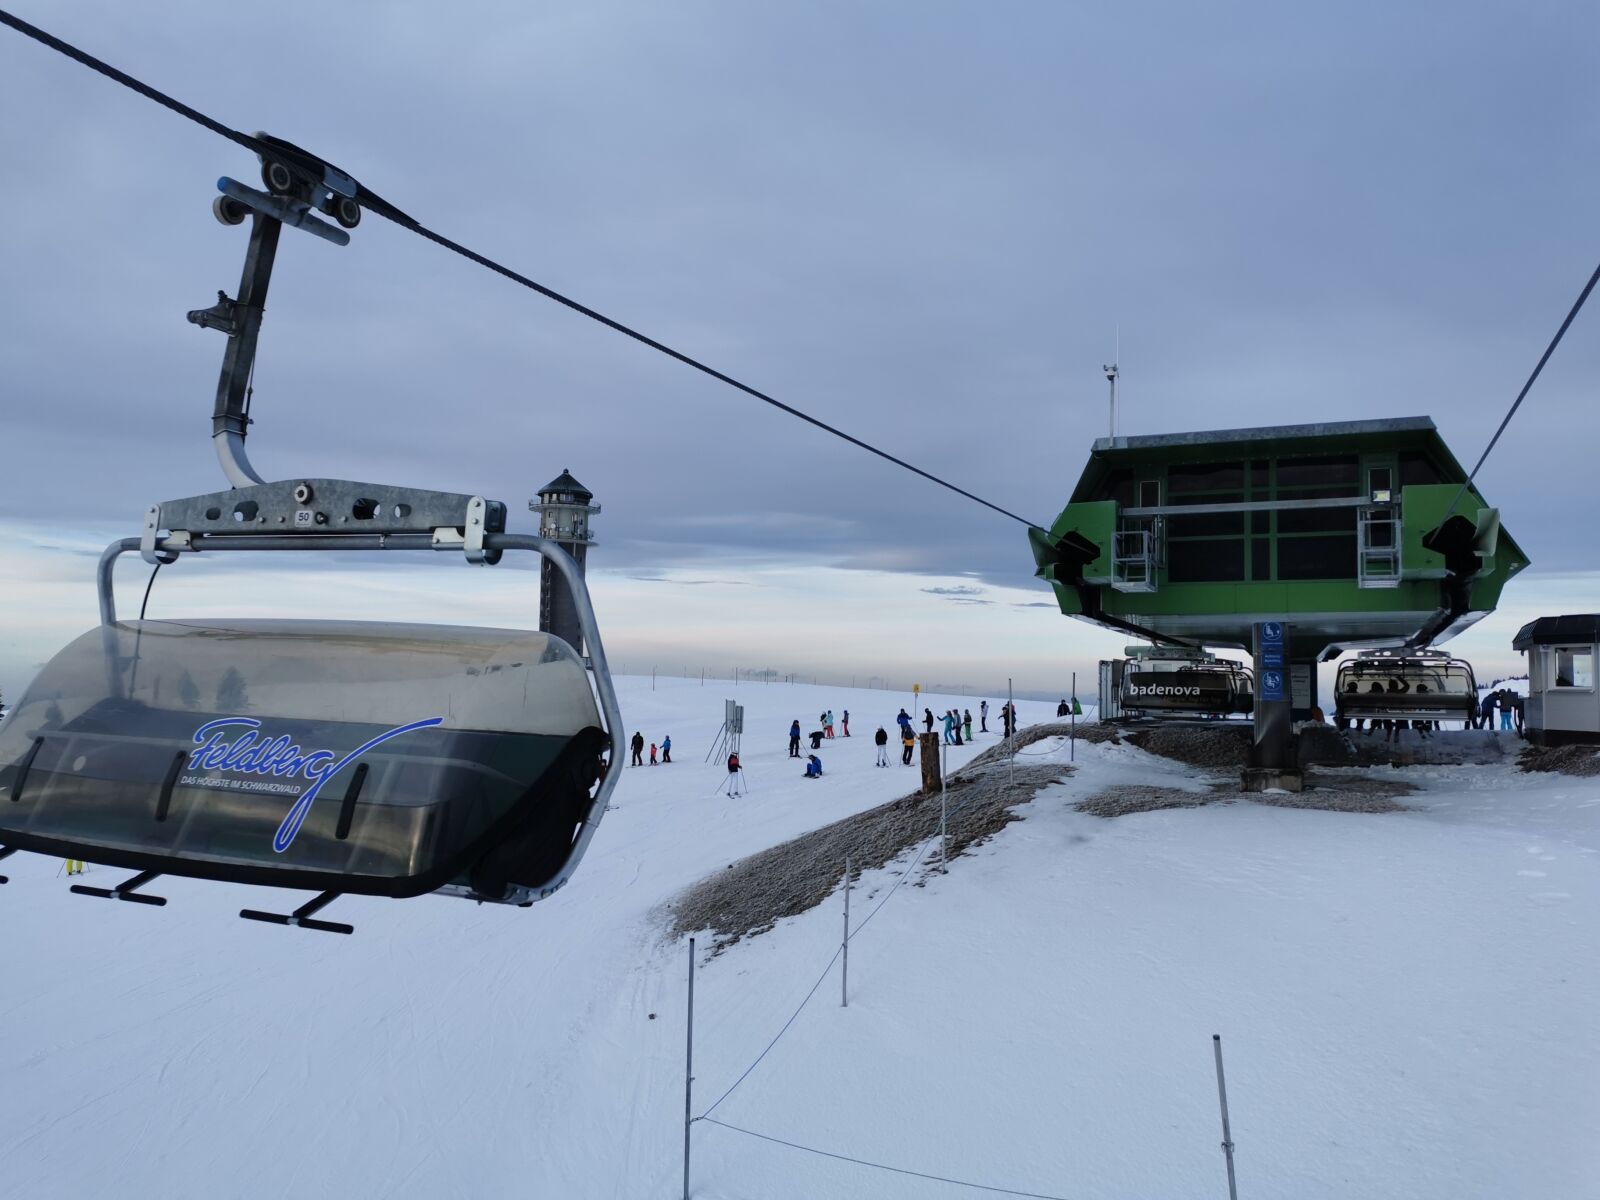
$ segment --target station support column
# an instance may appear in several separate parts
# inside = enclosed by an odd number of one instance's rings
[[[1293,731],[1292,694],[1288,656],[1289,629],[1284,621],[1266,621],[1255,624],[1253,632],[1254,667],[1256,680],[1253,735],[1248,767],[1242,773],[1242,789],[1248,793],[1273,789],[1300,792],[1303,782]]]

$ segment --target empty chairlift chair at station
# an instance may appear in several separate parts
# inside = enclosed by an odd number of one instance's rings
[[[280,223],[317,224],[310,210],[333,211],[348,229],[354,204],[380,203],[347,177],[297,149],[287,163],[265,159],[269,195],[225,179],[217,215],[230,225],[255,212],[240,296],[190,318],[229,337],[212,430],[231,490],[151,505],[140,537],[114,542],[101,558],[98,579],[101,621],[46,664],[0,729],[0,855],[30,850],[138,871],[112,888],[73,887],[87,894],[159,905],[165,901],[140,890],[160,874],[316,891],[319,895],[291,913],[242,912],[246,917],[339,932],[351,929],[310,915],[344,893],[406,898],[430,892],[522,906],[551,894],[571,878],[606,809],[622,754],[622,725],[588,591],[569,554],[542,537],[505,533],[505,505],[482,497],[328,479],[262,483],[244,455],[243,394]],[[589,660],[555,635],[523,630],[332,620],[118,620],[111,586],[118,556],[136,551],[153,564],[172,564],[192,555],[260,551],[375,551],[435,550],[486,567],[508,552],[533,551],[553,566],[571,591]]]
[[[1254,683],[1251,671],[1242,664],[1202,652],[1187,653],[1176,649],[1129,647],[1129,658],[1101,662],[1100,700],[1102,719],[1128,717],[1219,718],[1252,713],[1254,700]]]
[[[1479,702],[1473,669],[1467,661],[1436,651],[1370,650],[1340,664],[1335,681],[1335,722],[1341,729],[1356,721],[1461,721],[1465,727],[1471,724]]]

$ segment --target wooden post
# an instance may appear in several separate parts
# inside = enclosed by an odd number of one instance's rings
[[[938,732],[928,732],[917,735],[921,748],[920,757],[923,793],[931,795],[939,791],[942,786],[940,736]]]

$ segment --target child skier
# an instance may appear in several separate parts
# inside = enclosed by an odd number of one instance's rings
[[[649,765],[658,765],[657,751],[658,749],[656,743],[651,743],[649,747]]]

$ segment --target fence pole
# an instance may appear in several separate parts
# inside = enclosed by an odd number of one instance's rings
[[[1076,674],[1074,670],[1072,677],[1071,706],[1069,710],[1070,718],[1069,749],[1069,761],[1075,762],[1075,720],[1077,708],[1076,685]]]
[[[941,874],[947,873],[947,844],[946,840],[947,822],[947,801],[946,778],[948,771],[948,746],[943,748],[941,772],[941,819],[940,830],[941,852],[940,860],[941,864]]]
[[[850,859],[847,854],[845,862],[844,887],[844,934],[842,946],[841,1007],[848,1007],[847,981],[848,975],[848,945],[850,934],[850,920],[849,915],[851,882]]]
[[[693,1014],[695,951],[695,939],[691,936],[689,943],[688,999],[686,1029],[685,1119],[684,1124],[684,1153],[683,1200],[689,1199],[690,1157],[692,1117],[692,1082]]]
[[[1221,1144],[1226,1160],[1230,1200],[1237,1200],[1235,1173],[1233,1154],[1234,1145],[1231,1139],[1230,1127],[1226,1095],[1220,1035],[1213,1035],[1214,1051],[1223,1133],[1223,1140]]]

